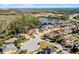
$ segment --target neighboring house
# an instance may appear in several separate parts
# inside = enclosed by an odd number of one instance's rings
[[[38,33],[40,31],[36,28],[35,28],[28,30],[28,34],[30,35],[34,33]]]
[[[64,33],[67,34],[72,32],[72,31],[70,27],[65,27],[64,30],[65,30]]]
[[[47,28],[48,30],[47,25],[45,25],[41,27],[41,30],[47,30]]]
[[[36,28],[36,34],[40,33],[39,32],[39,29]]]
[[[45,25],[41,27],[41,30],[47,30],[52,28],[54,26],[50,25]]]
[[[58,30],[59,34],[67,34],[72,32],[71,28],[69,27],[65,27],[61,28]]]
[[[54,27],[51,25],[46,26],[49,28],[47,29],[52,29]]]
[[[59,29],[58,31],[60,35],[64,34],[64,29]]]
[[[3,49],[3,53],[8,54],[16,51],[17,49],[15,45],[13,44],[8,44],[4,46]]]
[[[60,33],[67,34],[72,32],[71,28],[69,27],[63,27],[58,30],[59,32]]]
[[[15,38],[9,38],[9,39],[4,41],[5,45],[6,44],[10,43],[8,44],[13,43],[18,39],[14,37]]]
[[[53,38],[55,36],[59,35],[59,32],[57,31],[53,31],[51,32],[47,35],[51,38]]]

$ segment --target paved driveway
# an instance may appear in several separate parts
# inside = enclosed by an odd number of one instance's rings
[[[24,50],[33,51],[39,48],[41,46],[37,44],[39,43],[41,38],[40,39],[40,35],[38,35],[33,39],[34,38],[30,38],[30,40],[25,42],[21,47],[21,50]]]

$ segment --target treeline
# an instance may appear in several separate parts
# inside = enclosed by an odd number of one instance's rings
[[[42,26],[43,25],[38,19],[38,18],[30,16],[24,16],[20,19],[18,19],[10,23],[10,27],[9,28],[10,32],[8,33],[13,34],[15,34],[23,32],[27,32],[29,29],[34,28],[38,28]]]
[[[18,34],[23,32],[27,32],[29,29],[34,28],[39,28],[43,25],[38,19],[38,18],[30,16],[31,15],[27,16],[23,15],[22,16],[21,18],[16,17],[18,18],[9,22],[8,18],[7,20],[0,20],[0,40],[2,40],[1,43],[4,39],[5,41],[8,37],[12,37]]]

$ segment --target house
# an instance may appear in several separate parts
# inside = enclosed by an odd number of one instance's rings
[[[31,35],[34,33],[38,33],[40,31],[36,28],[35,28],[28,30],[28,34]]]
[[[70,27],[63,27],[58,30],[59,34],[68,34],[72,32],[72,31]]]
[[[65,27],[64,30],[65,30],[64,33],[67,34],[71,33],[72,31],[70,27]]]
[[[9,38],[9,39],[4,41],[5,45],[6,44],[10,43],[8,44],[13,43],[18,39],[15,37],[11,38]]]
[[[36,34],[40,33],[39,32],[39,29],[36,28]]]
[[[51,25],[46,26],[49,28],[47,29],[52,29],[54,27]]]
[[[55,36],[59,35],[59,32],[57,31],[52,31],[47,35],[51,38],[53,38]]]
[[[3,53],[8,54],[9,54],[16,51],[17,49],[15,45],[11,43],[12,44],[8,44],[3,47]]]
[[[47,25],[45,25],[41,27],[41,30],[47,30],[48,29]]]
[[[41,30],[45,30],[52,29],[54,27],[51,25],[45,25],[41,27]]]
[[[64,34],[64,29],[59,29],[58,31],[60,35]]]

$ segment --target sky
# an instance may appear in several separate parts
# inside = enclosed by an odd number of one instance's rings
[[[79,4],[0,4],[0,8],[79,8]]]

